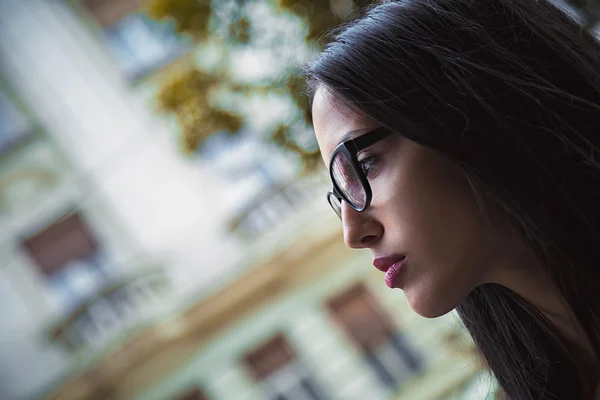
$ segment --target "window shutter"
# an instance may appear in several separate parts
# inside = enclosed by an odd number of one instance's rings
[[[329,301],[329,308],[334,317],[342,326],[345,331],[357,345],[366,350],[370,350],[375,349],[387,342],[394,332],[393,325],[387,315],[370,294],[364,285],[360,284],[352,287]]]
[[[34,236],[22,242],[23,247],[27,250],[43,273],[50,276],[57,272],[69,261],[88,258],[97,251],[98,245],[94,237],[79,214],[75,213],[60,220]]]
[[[245,356],[245,361],[255,379],[259,380],[263,380],[270,374],[276,371],[280,368],[294,361],[296,357],[294,352],[282,335],[277,336]]]

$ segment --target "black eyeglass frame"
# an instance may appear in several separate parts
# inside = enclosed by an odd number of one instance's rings
[[[331,156],[329,164],[329,172],[333,187],[327,194],[327,199],[336,214],[341,218],[341,209],[338,211],[331,201],[331,196],[334,196],[338,201],[340,205],[342,200],[346,202],[351,207],[358,212],[364,212],[369,206],[372,199],[372,191],[366,175],[363,170],[358,160],[358,153],[384,139],[393,132],[387,128],[381,127],[365,133],[355,138],[343,142],[336,147]],[[343,153],[350,161],[350,165],[356,173],[358,177],[366,196],[366,200],[363,207],[358,206],[349,201],[347,197],[339,187],[334,178],[332,167],[335,159],[339,153]]]

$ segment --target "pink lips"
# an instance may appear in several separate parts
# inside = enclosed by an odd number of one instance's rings
[[[393,288],[398,287],[399,280],[401,269],[407,257],[400,255],[399,256],[381,257],[373,260],[373,265],[379,270],[386,273],[384,278],[386,283],[388,287]]]

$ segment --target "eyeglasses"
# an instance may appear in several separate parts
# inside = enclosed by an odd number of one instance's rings
[[[381,127],[366,133],[354,139],[349,140],[342,143],[335,148],[330,159],[329,170],[331,179],[334,187],[328,192],[327,197],[329,203],[337,215],[341,218],[341,204],[342,200],[355,210],[361,212],[367,209],[370,204],[372,197],[372,191],[366,175],[360,163],[357,158],[357,154],[368,147],[373,145],[387,137],[391,132],[389,129]]]

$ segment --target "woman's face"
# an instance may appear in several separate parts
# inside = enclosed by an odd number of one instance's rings
[[[439,154],[397,134],[393,134],[358,154],[359,161],[369,158],[369,182],[373,193],[371,205],[363,212],[357,212],[342,201],[342,218],[344,241],[349,248],[370,250],[374,258],[406,256],[392,286],[403,289],[412,310],[425,317],[436,317],[451,311],[476,286],[491,279],[491,271],[506,260],[506,229],[496,229],[492,221],[484,216],[468,181],[457,166]],[[355,131],[352,138],[378,127],[365,117],[344,107],[326,90],[321,88],[317,91],[313,105],[313,120],[317,138],[325,163],[329,165],[330,155],[348,131]]]

